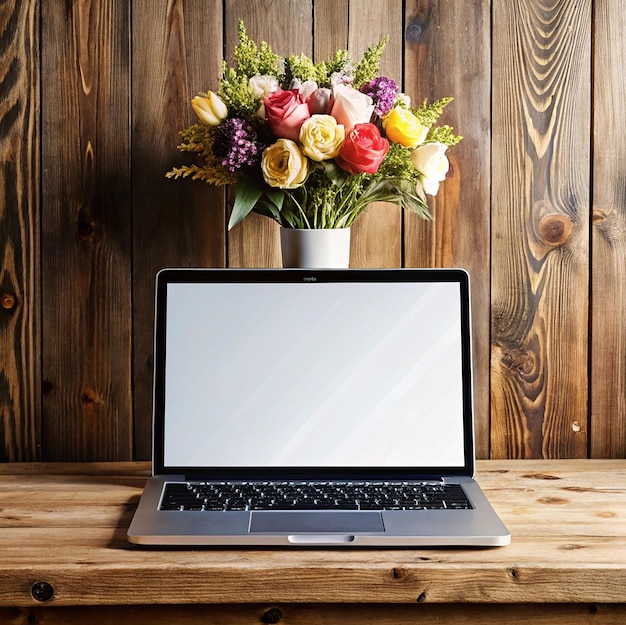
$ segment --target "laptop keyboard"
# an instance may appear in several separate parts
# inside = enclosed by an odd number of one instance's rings
[[[472,506],[460,485],[440,482],[290,482],[279,481],[247,482],[166,482],[159,510],[220,511],[271,510],[418,510],[471,509]]]

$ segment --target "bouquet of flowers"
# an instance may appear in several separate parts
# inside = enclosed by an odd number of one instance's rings
[[[431,218],[425,194],[435,195],[448,170],[446,150],[460,140],[447,125],[434,125],[452,97],[412,108],[410,100],[391,79],[379,75],[380,62],[387,40],[369,48],[358,63],[353,62],[346,51],[338,51],[332,60],[314,64],[306,55],[293,55],[281,60],[264,41],[258,46],[248,37],[244,24],[239,22],[239,44],[234,50],[235,67],[224,64],[218,92],[209,91],[192,99],[192,106],[200,121],[180,133],[183,138],[179,151],[198,153],[204,163],[175,167],[166,176],[174,178],[189,177],[217,185],[235,184],[235,199],[229,223],[229,230],[253,211],[274,219],[283,227],[312,229],[349,227],[371,202],[384,201],[394,203],[426,219]]]

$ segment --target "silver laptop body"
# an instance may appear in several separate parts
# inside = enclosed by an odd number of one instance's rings
[[[127,533],[129,542],[146,545],[231,546],[342,546],[346,547],[497,546],[509,544],[511,536],[474,480],[474,465],[469,284],[466,271],[455,269],[305,270],[244,269],[164,269],[157,275],[154,368],[153,477],[149,479]]]

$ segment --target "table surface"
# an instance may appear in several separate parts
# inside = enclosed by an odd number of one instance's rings
[[[71,606],[149,604],[319,604],[494,603],[626,603],[626,460],[479,461],[477,479],[512,534],[512,545],[497,548],[437,549],[188,549],[147,549],[127,543],[125,534],[150,468],[148,463],[32,464],[0,464],[0,606],[14,607],[40,605]],[[37,588],[39,603],[33,596],[33,587]]]

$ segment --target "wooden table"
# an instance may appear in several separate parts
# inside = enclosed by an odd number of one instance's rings
[[[445,623],[626,624],[626,460],[570,460],[566,461],[480,461],[477,478],[513,535],[511,546],[490,549],[298,550],[147,549],[128,544],[124,536],[150,467],[145,463],[81,464],[0,464],[0,624],[9,625],[44,622],[50,624],[191,624],[296,623],[300,625],[348,623]]]

